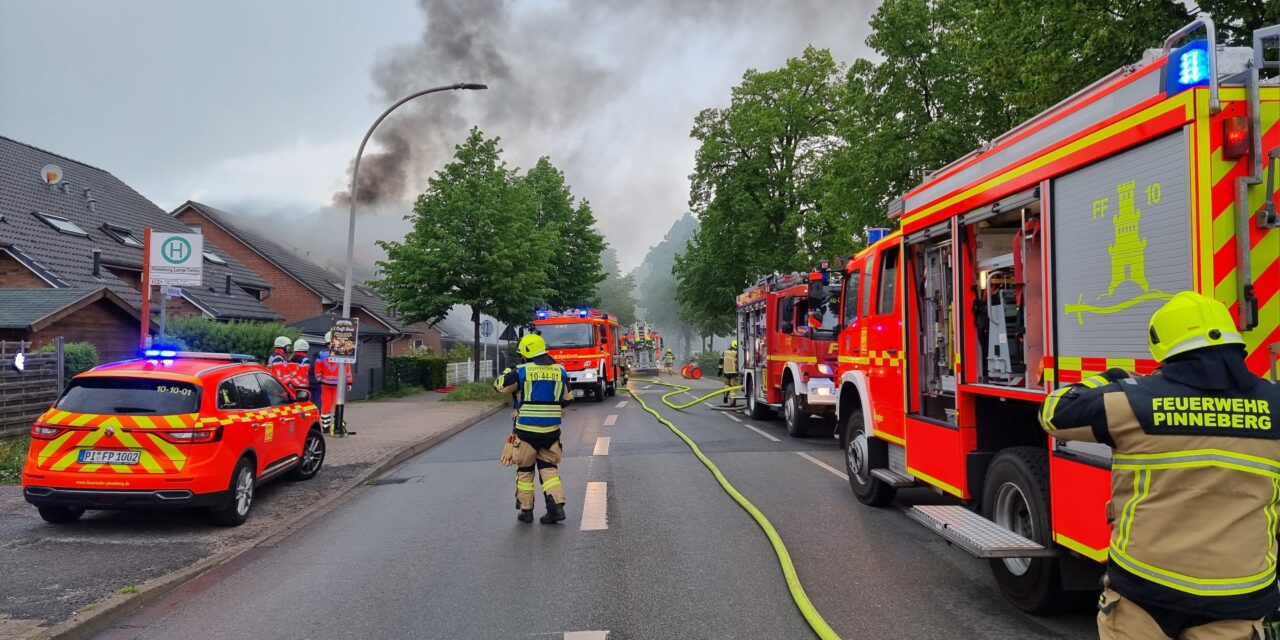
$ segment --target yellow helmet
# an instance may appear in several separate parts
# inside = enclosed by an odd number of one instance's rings
[[[738,346],[738,340],[734,338],[731,342],[731,348],[735,350]]]
[[[518,352],[526,358],[531,359],[539,355],[545,354],[547,349],[545,341],[540,335],[534,334],[530,334],[521,338],[518,347]]]
[[[1150,353],[1156,361],[1161,362],[1172,356],[1201,348],[1226,344],[1245,344],[1226,306],[1221,302],[1191,291],[1184,291],[1175,295],[1151,316],[1148,335]]]

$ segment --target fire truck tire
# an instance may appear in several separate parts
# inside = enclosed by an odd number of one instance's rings
[[[81,507],[77,507],[61,505],[44,505],[37,508],[42,519],[51,524],[65,524],[74,522],[80,519],[85,510]]]
[[[868,506],[879,507],[887,505],[896,497],[896,488],[871,475],[873,460],[887,460],[886,444],[881,440],[867,437],[865,433],[865,422],[862,409],[858,408],[849,412],[843,427],[841,440],[844,447],[846,469],[852,491],[857,499]]]
[[[787,432],[790,436],[798,438],[808,436],[811,420],[808,414],[804,411],[798,395],[794,391],[794,383],[788,380],[783,387],[784,419]]]
[[[755,395],[755,388],[751,376],[745,379],[744,395],[746,396],[747,411],[750,418],[758,420],[766,419],[772,416],[770,409],[759,402]]]
[[[224,526],[239,526],[245,522],[249,513],[256,488],[256,476],[252,459],[246,456],[240,459],[232,472],[228,490],[222,504],[210,509],[210,518],[215,525]]]
[[[982,515],[1002,526],[1045,546],[1053,545],[1050,523],[1047,450],[1035,447],[1011,447],[996,455],[987,472],[982,499]],[[1018,609],[1028,613],[1041,614],[1060,611],[1076,598],[1068,596],[1062,588],[1059,561],[1055,558],[1010,558],[988,560],[994,577],[1007,599]]]
[[[601,379],[593,390],[594,402],[603,402],[606,392],[606,383]]]

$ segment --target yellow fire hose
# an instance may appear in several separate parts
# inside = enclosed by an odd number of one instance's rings
[[[821,640],[839,640],[839,636],[826,622],[810,601],[798,577],[789,554],[780,536],[765,515],[730,483],[715,464],[701,451],[699,447],[674,424],[649,407],[641,396],[628,390],[644,410],[652,415],[661,423],[667,427],[689,447],[693,453],[710,471],[725,492],[751,516],[765,533],[776,554],[790,593],[802,616]],[[678,406],[669,400],[669,396],[690,391],[691,387],[658,380],[649,380],[653,383],[676,389],[662,396],[663,403],[674,410],[682,410],[725,393],[742,389],[741,385],[722,388],[710,394]]]

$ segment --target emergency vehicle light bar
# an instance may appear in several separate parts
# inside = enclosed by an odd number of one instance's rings
[[[174,358],[185,359],[215,360],[233,362],[256,362],[257,357],[247,354],[238,354],[203,352],[192,352],[163,349],[148,349],[143,352],[144,358],[163,358],[170,359]]]

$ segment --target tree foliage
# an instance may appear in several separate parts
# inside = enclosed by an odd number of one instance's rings
[[[603,237],[595,228],[596,221],[589,203],[583,199],[575,205],[573,196],[562,172],[544,156],[523,176],[522,185],[529,189],[536,203],[535,229],[548,240],[552,249],[547,276],[547,289],[544,302],[549,308],[562,309],[595,305],[598,301],[597,286],[608,275],[602,270],[601,253],[605,248]]]
[[[605,272],[605,277],[597,284],[596,293],[600,308],[617,316],[619,322],[624,325],[632,324],[636,319],[636,307],[634,293],[634,281],[631,275],[623,276],[620,271],[615,250],[607,246],[600,255],[600,260]]]

